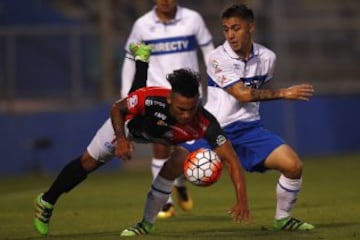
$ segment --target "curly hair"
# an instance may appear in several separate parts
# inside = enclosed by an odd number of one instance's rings
[[[199,96],[199,90],[200,82],[201,78],[199,73],[194,71],[189,68],[183,68],[175,70],[171,73],[167,74],[166,78],[169,82],[171,86],[172,91],[180,94],[181,95],[185,97],[190,97],[188,98]]]

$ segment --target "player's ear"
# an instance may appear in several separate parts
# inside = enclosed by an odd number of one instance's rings
[[[250,22],[249,25],[249,32],[252,33],[255,31],[255,27],[256,27],[254,22]]]
[[[167,103],[170,104],[171,104],[172,100],[171,102],[171,92],[167,97]]]

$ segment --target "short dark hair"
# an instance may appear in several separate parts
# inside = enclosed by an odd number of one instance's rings
[[[253,22],[255,17],[253,11],[244,4],[234,4],[224,8],[221,15],[221,19],[229,18],[234,17],[238,17],[250,22]]]
[[[192,69],[186,68],[183,68],[175,70],[171,73],[167,74],[166,78],[170,83],[173,92],[179,93],[181,95],[185,97],[191,98],[194,97],[199,96],[199,88],[200,80],[201,78],[199,73],[191,70]]]

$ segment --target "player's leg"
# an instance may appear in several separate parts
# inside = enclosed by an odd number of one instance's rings
[[[269,169],[279,170],[282,174],[279,179],[276,190],[277,202],[277,207],[275,220],[273,225],[275,229],[281,229],[284,225],[287,230],[294,229],[311,230],[313,226],[290,217],[291,211],[295,204],[301,186],[302,178],[302,162],[294,151],[277,135],[263,128],[260,124],[251,128],[241,128],[241,122],[239,128],[234,125],[224,128],[243,166],[247,171],[254,172],[264,172]]]
[[[193,206],[193,202],[191,197],[185,184],[185,180],[183,176],[178,177],[180,178],[175,179],[174,185],[174,191],[177,196],[178,203],[182,209],[187,211],[191,210]],[[151,165],[153,177],[155,179],[164,163],[166,162],[171,152],[171,148],[162,144],[153,144],[153,152],[152,167]],[[171,217],[175,215],[175,209],[173,204],[173,200],[170,196],[166,204],[162,208],[158,215],[159,218],[167,218]]]
[[[193,201],[191,196],[185,184],[186,179],[183,173],[181,176],[177,178],[174,182],[175,187],[174,188],[174,193],[176,194],[178,203],[183,210],[186,211],[190,211],[193,207]],[[181,144],[181,146],[189,152],[189,153],[201,148],[207,148],[211,149],[210,145],[209,145],[205,139],[199,139],[197,140],[189,141],[185,143]]]
[[[70,191],[79,184],[86,179],[87,175],[91,172],[97,169],[101,164],[100,162],[91,157],[86,150],[83,155],[73,160],[66,165],[65,166],[50,187],[42,196],[42,200],[43,200],[53,205],[57,202],[58,198],[64,193]]]
[[[310,224],[291,217],[291,211],[295,206],[302,183],[302,174],[303,166],[302,162],[296,153],[290,146],[283,144],[275,149],[265,160],[264,165],[266,168],[273,169],[280,171],[281,175],[279,178],[276,189],[277,202],[275,218],[273,226],[275,230],[311,230],[315,228],[314,226]]]
[[[165,162],[167,161],[170,155],[171,149],[171,147],[161,144],[156,143],[152,144],[153,151],[153,155],[151,168],[153,179],[155,179],[158,175]],[[171,196],[169,196],[168,200],[164,205],[158,215],[159,218],[167,218],[171,217],[175,215],[175,210]]]
[[[174,185],[174,192],[176,196],[178,205],[185,211],[189,211],[193,209],[193,201],[188,189],[185,184],[186,180],[185,176],[183,174],[176,179],[175,178]]]
[[[134,81],[133,81],[130,89],[129,92],[130,93],[140,88],[145,87],[146,87],[147,79],[147,73],[149,60],[151,52],[151,47],[147,45],[141,44],[135,44],[131,43],[129,47],[130,52],[131,52],[134,57],[135,61],[135,70]]]
[[[167,201],[172,191],[174,184],[175,179],[183,174],[183,165],[186,158],[189,152],[181,147],[177,147],[171,154],[169,160],[165,162],[159,173],[156,177],[153,182],[149,193],[148,193],[146,202],[142,221],[138,223],[133,227],[126,229],[121,232],[121,236],[133,236],[147,234],[154,230],[154,226],[153,225],[159,212]]]
[[[73,160],[66,165],[65,166],[52,184],[48,190],[44,193],[39,194],[35,199],[35,210],[34,225],[36,230],[42,235],[47,235],[49,230],[49,224],[52,213],[54,206],[58,199],[63,193],[71,191],[75,187],[86,179],[87,175],[92,171],[96,169],[100,166],[99,162],[89,156],[89,155],[86,151],[83,155]]]
[[[114,139],[114,135],[110,120],[107,120],[104,124],[98,131],[85,152],[79,157],[69,162],[62,170],[47,191],[38,195],[35,199],[35,205],[34,228],[42,235],[47,235],[49,230],[49,225],[52,212],[57,201],[62,194],[70,191],[86,179],[87,175],[112,158],[114,146],[111,144],[111,140]]]

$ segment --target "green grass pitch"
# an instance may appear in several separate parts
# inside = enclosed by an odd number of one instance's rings
[[[343,240],[360,239],[360,155],[308,158],[304,159],[305,166],[303,188],[293,215],[316,225],[316,229],[311,232],[275,232],[270,230],[275,208],[275,186],[278,176],[277,172],[270,172],[266,174],[247,174],[249,200],[253,218],[252,223],[240,224],[232,222],[226,212],[234,201],[233,189],[226,171],[219,182],[213,186],[206,188],[189,186],[195,202],[194,210],[188,213],[177,210],[177,215],[173,218],[166,220],[159,220],[156,224],[156,230],[152,235],[135,237],[134,239],[152,239],[163,240],[180,239],[199,240],[220,239],[283,240],[301,240]],[[33,200],[36,195],[47,188],[55,176],[36,176],[4,177],[0,178],[0,239],[77,239],[119,239],[120,231],[141,219],[145,197],[151,181],[150,171],[144,170],[132,170],[122,171],[117,172],[103,172],[95,173],[69,194],[63,195],[53,212],[50,233],[46,238],[40,237],[32,227],[33,207]]]

